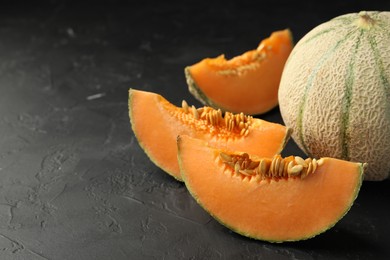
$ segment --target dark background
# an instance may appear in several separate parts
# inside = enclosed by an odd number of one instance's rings
[[[296,41],[317,25],[341,14],[363,10],[390,10],[390,1],[345,1],[321,3],[313,1],[199,1],[1,1],[0,6],[0,259],[390,259],[390,218],[390,181],[364,183],[358,198],[349,213],[329,231],[310,240],[293,243],[275,244],[249,239],[233,233],[215,221],[196,204],[182,183],[177,182],[151,163],[139,146],[131,130],[128,117],[127,96],[130,87],[159,93],[178,106],[183,98],[190,104],[201,106],[187,91],[183,68],[207,57],[214,57],[223,53],[229,58],[254,48],[273,31],[290,27]],[[283,123],[277,108],[260,117],[270,121]],[[291,140],[285,151],[286,154],[302,154]]]

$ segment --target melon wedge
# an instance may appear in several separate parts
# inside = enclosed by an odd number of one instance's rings
[[[204,141],[181,135],[178,139],[178,155],[182,176],[189,191],[200,205],[221,223],[239,234],[256,239],[274,242],[296,241],[310,238],[327,230],[333,226],[348,212],[358,194],[363,178],[363,164],[329,158],[325,158],[315,161],[316,165],[314,170],[313,160],[307,158],[312,166],[302,167],[300,174],[296,175],[292,170],[299,160],[292,156],[283,159],[285,163],[281,163],[281,156],[276,156],[272,158],[260,158],[248,155],[253,162],[262,161],[268,162],[268,167],[263,168],[270,175],[260,174],[261,170],[255,170],[251,173],[235,169],[228,164],[225,157],[244,156],[244,155],[212,147]],[[276,159],[280,163],[273,163]],[[286,174],[281,174],[284,170]]]
[[[175,178],[181,181],[181,177],[177,157],[177,146],[176,142],[177,136],[183,134],[205,140],[218,147],[224,148],[231,147],[235,150],[241,151],[245,150],[257,155],[266,156],[271,156],[281,151],[284,147],[290,135],[289,129],[282,125],[265,121],[241,114],[226,113],[223,115],[221,111],[215,110],[209,107],[196,108],[188,106],[186,102],[183,102],[182,107],[178,107],[169,102],[160,95],[151,92],[129,89],[129,115],[132,129],[140,145],[149,157],[156,165]]]
[[[228,60],[222,55],[215,58],[206,58],[197,63],[185,68],[185,73],[189,90],[199,101],[206,105],[237,113],[242,112],[250,115],[261,114],[266,112],[277,106],[278,102],[278,89],[284,65],[293,47],[293,41],[291,31],[287,29],[279,31],[273,32],[269,38],[262,40],[257,49],[248,51],[241,55]]]

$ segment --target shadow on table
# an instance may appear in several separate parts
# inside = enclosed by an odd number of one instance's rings
[[[375,256],[377,260],[381,256],[385,257],[385,255],[389,256],[389,251],[386,252],[386,249],[381,245],[372,240],[371,238],[362,236],[343,228],[337,228],[339,229],[330,230],[325,233],[321,234],[316,237],[309,240],[301,241],[296,244],[288,243],[288,245],[297,249],[312,251],[329,255],[340,256],[363,257],[371,257]]]

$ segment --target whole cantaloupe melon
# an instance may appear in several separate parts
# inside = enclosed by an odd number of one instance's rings
[[[292,137],[302,150],[312,157],[334,157],[352,161],[361,161],[369,163],[364,180],[383,180],[389,177],[390,165],[390,12],[366,11],[356,13],[346,14],[335,18],[316,27],[308,33],[297,43],[287,61],[283,72],[278,95],[281,113],[286,126],[293,129]]]

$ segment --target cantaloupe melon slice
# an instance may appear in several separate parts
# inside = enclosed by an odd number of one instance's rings
[[[363,178],[363,164],[350,162],[329,158],[323,158],[317,161],[293,156],[283,158],[277,155],[272,158],[260,158],[243,153],[235,153],[212,147],[204,141],[181,135],[178,139],[178,155],[182,176],[189,191],[200,205],[221,223],[236,232],[252,238],[274,242],[296,241],[310,238],[330,228],[348,212],[358,194]]]
[[[237,113],[242,112],[250,115],[261,114],[266,112],[277,106],[278,102],[278,89],[284,65],[293,47],[293,41],[291,31],[287,29],[273,32],[269,38],[262,40],[257,49],[251,50],[233,58],[227,60],[223,54],[215,58],[206,58],[193,65],[185,67],[185,74],[190,92],[200,101],[204,104],[216,108]]]
[[[180,172],[177,159],[177,147],[176,140],[178,135],[184,134],[205,140],[218,147],[225,148],[230,147],[239,151],[246,150],[251,153],[264,156],[271,156],[281,151],[284,147],[290,135],[289,129],[279,124],[269,122],[240,114],[225,113],[224,116],[221,111],[206,107],[199,108],[191,107],[184,101],[182,107],[178,107],[172,104],[160,95],[151,92],[129,89],[129,115],[133,131],[138,140],[140,145],[153,162],[159,167],[177,179],[181,180]]]

